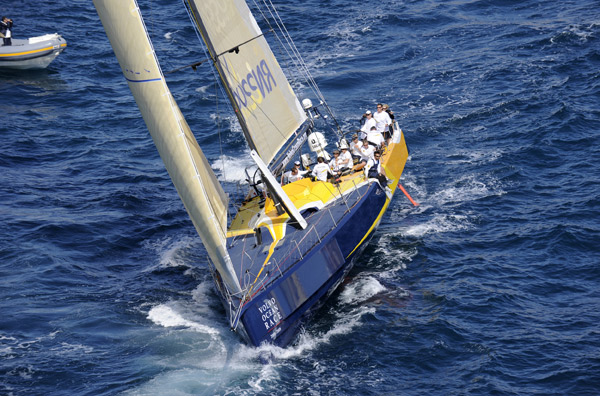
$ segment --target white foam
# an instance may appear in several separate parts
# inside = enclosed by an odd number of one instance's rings
[[[454,153],[447,160],[449,164],[480,164],[494,162],[500,158],[503,154],[501,150],[481,150],[465,151]],[[461,158],[456,158],[458,156]]]
[[[371,276],[368,276],[364,278],[356,279],[345,287],[340,294],[341,303],[352,305],[365,301],[379,293],[387,289],[375,278]]]
[[[184,327],[213,336],[218,336],[220,332],[216,329],[211,327],[185,318],[173,308],[165,304],[161,304],[154,307],[148,312],[148,319],[158,325],[169,328],[170,327]]]
[[[161,396],[181,396],[222,394],[224,389],[229,389],[227,385],[233,378],[234,374],[227,369],[200,369],[192,367],[164,371],[146,383],[134,389],[129,390],[122,393],[123,395],[140,396],[144,395]]]
[[[192,293],[192,297],[195,302],[204,304],[209,298],[209,296],[213,294],[212,286],[211,282],[205,281],[207,282],[201,282]]]
[[[24,351],[29,349],[37,344],[50,340],[54,339],[59,332],[60,334],[60,330],[58,330],[48,334],[37,337],[30,340],[23,341],[19,341],[19,339],[11,336],[0,335],[0,356],[7,355],[9,356],[16,352],[14,350],[20,351]]]
[[[76,356],[82,354],[89,354],[94,352],[94,348],[92,347],[80,344],[71,344],[66,342],[62,342],[57,346],[49,349],[57,355],[65,356],[72,355]]]
[[[325,333],[315,338],[316,346],[320,343],[329,343],[331,338],[339,335],[348,334],[353,331],[354,328],[360,325],[362,317],[366,315],[375,313],[375,308],[367,306],[360,306],[348,312],[341,313],[339,319],[335,321],[335,322],[331,329]]]
[[[0,342],[4,343],[7,342],[17,342],[17,340],[16,338],[11,336],[7,336],[0,334]]]
[[[239,157],[223,156],[212,164],[211,167],[218,172],[217,173],[219,180],[229,182],[241,182],[246,180],[246,176],[245,169],[249,167],[255,169],[257,169],[249,154]],[[251,176],[253,176],[253,171],[249,171]]]
[[[263,344],[256,348],[242,345],[235,355],[234,361],[243,362],[247,362],[267,359],[270,365],[276,365],[283,361],[304,356],[321,345],[330,343],[332,338],[352,332],[354,328],[360,325],[363,316],[375,312],[375,308],[366,306],[360,306],[349,311],[339,314],[339,318],[335,321],[328,331],[324,333],[311,333],[304,330],[299,331],[298,342],[285,348],[281,348],[270,344]],[[262,374],[268,375],[272,379],[272,373],[266,371]],[[256,380],[256,385],[260,385],[262,381],[260,378]]]
[[[195,315],[201,315],[204,320],[208,319],[215,322],[215,323],[224,324],[226,319],[218,309],[221,307],[221,303],[215,293],[212,277],[208,277],[205,281],[201,282],[192,292],[192,298],[194,303],[193,307]]]
[[[408,228],[403,228],[399,230],[396,228],[393,230],[383,230],[376,246],[375,251],[376,253],[370,259],[369,266],[372,268],[379,268],[384,267],[389,269],[385,272],[378,273],[378,277],[389,278],[398,272],[406,269],[408,263],[412,261],[415,256],[418,255],[418,249],[415,247],[403,247],[399,249],[390,248],[392,245],[392,239],[404,236]]]
[[[169,302],[152,307],[148,313],[148,319],[158,325],[164,327],[170,331],[155,341],[165,345],[160,349],[165,350],[173,343],[176,347],[171,355],[163,353],[152,357],[152,362],[163,368],[160,373],[149,381],[123,393],[127,395],[148,395],[231,394],[258,394],[274,387],[280,379],[279,369],[288,365],[287,361],[306,357],[313,350],[324,344],[330,343],[334,337],[351,333],[355,327],[360,326],[363,315],[375,312],[374,307],[360,306],[340,313],[329,330],[323,333],[310,333],[302,331],[297,344],[282,348],[266,344],[257,348],[248,346],[232,333],[224,333],[217,328],[200,322],[205,319],[204,313],[196,318],[196,303],[193,312],[176,302]],[[355,293],[351,300],[367,299],[383,287],[374,279],[364,279],[357,285],[360,291]],[[195,301],[203,302],[209,292],[207,281],[196,289],[193,294]],[[189,330],[208,335],[211,344],[206,348],[206,337],[199,337],[205,341],[199,342],[190,337]],[[191,345],[191,348],[181,349],[181,342]],[[231,334],[230,338],[224,335]]]
[[[204,85],[206,86],[199,87],[195,89],[196,92],[205,94],[211,86],[212,85]]]
[[[266,382],[278,380],[277,364],[260,364],[260,358],[265,349],[248,347],[240,339],[224,327],[214,326],[203,323],[206,319],[206,315],[197,311],[198,306],[206,305],[206,298],[209,291],[208,282],[204,282],[193,293],[194,300],[200,304],[193,304],[193,310],[177,302],[170,302],[154,306],[148,313],[148,319],[156,324],[170,330],[157,340],[162,346],[163,351],[174,345],[172,354],[163,352],[158,356],[152,358],[152,362],[166,369],[146,383],[123,393],[129,395],[178,395],[201,394],[221,394],[226,390],[232,394],[240,394],[248,392],[250,386],[251,394],[262,391]],[[199,336],[190,335],[189,330],[199,333]],[[189,348],[180,348],[183,342]],[[241,386],[244,382],[248,386]]]
[[[242,129],[236,116],[234,115],[226,115],[215,113],[211,113],[209,117],[217,126],[220,121],[227,123],[226,127],[221,124],[221,129],[226,128],[233,132],[237,132],[241,133]]]
[[[468,175],[455,181],[452,186],[444,189],[433,195],[429,200],[439,206],[444,206],[453,203],[457,203],[479,199],[485,197],[496,195],[501,195],[505,193],[500,187],[498,181],[494,179],[491,179],[485,182],[477,180],[474,175]]]
[[[173,32],[168,32],[164,34],[164,38],[167,40],[172,41],[174,39],[174,35],[178,33],[180,31],[178,30],[177,30]]]
[[[10,358],[10,354],[11,356],[13,353],[13,349],[11,346],[0,344],[0,356],[6,359]]]
[[[589,25],[569,25],[566,29],[559,33],[555,36],[550,38],[550,42],[553,44],[556,44],[558,40],[557,39],[562,36],[567,36],[571,34],[575,35],[580,42],[581,43],[586,43],[590,37],[594,36],[595,27],[598,26],[593,23]]]
[[[30,380],[35,372],[32,365],[28,365],[27,367],[19,367],[12,371],[11,374],[16,374],[23,379]]]
[[[434,233],[441,233],[469,229],[471,226],[468,216],[463,215],[436,214],[434,217],[425,223],[408,227],[404,232],[407,235],[415,237],[421,237],[427,234]]]
[[[184,236],[178,239],[174,239],[169,236],[159,240],[145,241],[143,245],[144,247],[155,251],[159,257],[158,265],[161,267],[166,267],[189,266],[187,258],[188,251],[199,241],[196,238],[188,236]],[[147,270],[154,270],[156,267],[152,267]]]
[[[279,375],[276,369],[276,366],[272,364],[267,364],[262,366],[257,378],[250,378],[248,381],[248,385],[256,392],[261,392],[264,390],[262,386],[263,383],[271,382],[279,380]]]

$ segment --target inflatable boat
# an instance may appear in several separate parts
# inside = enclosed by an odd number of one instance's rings
[[[65,41],[59,34],[55,33],[26,39],[12,39],[12,46],[0,46],[0,68],[21,69],[44,69],[65,49],[67,45]]]

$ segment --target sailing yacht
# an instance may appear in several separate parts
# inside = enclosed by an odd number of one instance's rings
[[[241,126],[255,168],[247,173],[248,193],[235,212],[229,216],[229,200],[170,92],[148,34],[136,0],[93,0],[125,77],[160,155],[208,254],[208,261],[218,293],[225,307],[230,327],[255,347],[267,342],[283,347],[294,341],[298,331],[327,299],[348,273],[374,233],[390,204],[408,157],[403,131],[396,124],[393,136],[382,155],[382,164],[389,179],[396,182],[386,185],[362,172],[351,172],[332,182],[306,178],[281,186],[277,181],[288,163],[300,159],[308,170],[314,165],[317,156],[327,157],[327,138],[314,126],[325,119],[322,109],[330,111],[319,91],[315,90],[319,104],[314,107],[309,97],[300,102],[268,44],[264,34],[244,0],[185,0],[184,4],[207,50],[207,61],[213,65]],[[334,145],[346,144],[340,128],[334,131]]]

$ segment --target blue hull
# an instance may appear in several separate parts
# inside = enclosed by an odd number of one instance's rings
[[[365,247],[373,233],[375,224],[379,219],[386,201],[386,195],[377,183],[372,183],[363,197],[327,236],[300,260],[285,271],[283,275],[245,305],[241,315],[241,323],[244,330],[240,332],[252,344],[257,346],[264,342],[270,343],[283,347],[293,341],[301,325],[322,305],[351,269],[355,259]]]

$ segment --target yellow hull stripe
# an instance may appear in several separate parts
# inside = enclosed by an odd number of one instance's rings
[[[20,53],[0,54],[0,57],[8,57],[25,55],[52,50],[55,49],[54,46],[50,46],[45,48],[28,51],[20,52]],[[58,47],[63,48],[67,46],[66,42],[65,44],[62,44]]]
[[[349,254],[346,258],[346,259],[350,257],[365,241],[366,239],[372,232],[376,226],[379,223],[391,202],[390,199],[386,199],[386,202],[383,207],[378,216],[368,231],[365,235],[357,245]]]
[[[404,139],[404,135],[402,133],[400,143],[396,144],[390,145],[392,149],[389,155],[392,157],[385,160],[384,167],[392,178],[398,177],[398,179],[394,179],[394,185],[389,186],[393,197],[394,194],[397,188],[397,184],[402,173],[408,157],[408,153]],[[373,231],[379,223],[391,202],[390,198],[386,198],[386,201],[379,214],[366,234],[352,251],[348,255],[346,259],[350,257],[365,241],[367,238]],[[395,165],[393,169],[394,173],[392,173],[389,165]],[[399,152],[394,152],[395,150],[399,150]]]

